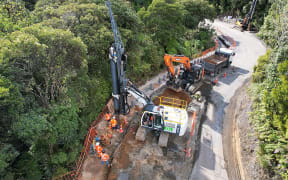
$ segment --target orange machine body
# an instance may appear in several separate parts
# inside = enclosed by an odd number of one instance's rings
[[[172,76],[175,76],[175,71],[173,63],[174,62],[180,63],[184,65],[186,71],[187,70],[192,71],[191,68],[190,61],[189,57],[188,57],[181,55],[173,55],[165,54],[164,56],[164,60],[166,67],[167,65],[168,70]]]

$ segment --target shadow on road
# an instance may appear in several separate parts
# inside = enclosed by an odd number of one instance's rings
[[[220,76],[218,80],[218,81],[227,85],[229,85],[239,77],[239,76],[244,75],[249,73],[249,71],[245,69],[243,69],[239,67],[234,67],[234,72],[231,67],[230,69],[229,67],[228,71],[227,69],[223,71],[223,72]],[[226,77],[224,77],[223,73],[226,73]]]

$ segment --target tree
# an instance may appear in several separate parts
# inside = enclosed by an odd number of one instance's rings
[[[148,8],[146,12],[144,8],[143,8],[138,12],[139,16],[144,22],[148,31],[153,34],[152,38],[160,43],[160,45],[164,47],[165,51],[168,52],[174,48],[171,48],[171,43],[177,42],[177,40],[180,36],[184,34],[185,30],[183,23],[184,14],[183,7],[180,3],[173,1],[169,3],[164,0],[154,0]]]
[[[28,26],[31,23],[30,16],[29,12],[25,9],[24,4],[20,1],[18,2],[17,0],[16,2],[12,1],[5,0],[5,1],[0,2],[0,37],[5,35],[6,34],[20,29],[20,28]]]
[[[214,20],[212,19],[216,18],[216,13],[215,8],[211,5],[205,0],[184,0],[180,3],[183,4],[185,10],[184,19],[184,25],[188,28],[192,29],[196,29],[199,23],[205,19],[209,19]]]
[[[87,96],[87,87],[83,86],[82,80],[86,81],[87,77],[86,47],[80,39],[75,37],[70,31],[55,29],[37,24],[9,34],[6,38],[0,40],[0,44],[4,45],[0,47],[1,78],[1,101],[1,110],[4,114],[10,115],[13,120],[8,127],[7,131],[12,131],[13,139],[23,143],[12,144],[20,149],[22,154],[29,150],[33,158],[24,157],[16,160],[18,170],[23,169],[20,164],[25,165],[22,161],[33,162],[36,167],[41,166],[48,170],[46,176],[50,177],[53,167],[53,155],[59,152],[77,152],[78,137],[77,133],[81,119],[78,114],[80,108],[85,107],[88,101]],[[17,177],[30,177],[30,171],[18,174]],[[20,104],[21,110],[13,109],[13,100],[19,106]],[[70,143],[71,146],[62,146],[65,142]],[[22,99],[23,107],[18,101]],[[16,86],[11,85],[10,81],[14,82]],[[71,159],[64,161],[70,163]],[[75,149],[71,147],[74,143]],[[65,165],[62,161],[60,165]]]

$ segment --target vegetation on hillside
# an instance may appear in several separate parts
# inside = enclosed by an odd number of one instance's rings
[[[0,125],[0,153],[0,179],[49,179],[65,173],[73,168],[75,160],[78,158],[88,127],[101,110],[111,94],[111,81],[108,57],[108,49],[113,42],[113,38],[108,11],[104,0],[28,0],[18,1],[5,0],[0,2]],[[136,1],[112,0],[112,7],[128,56],[128,75],[132,80],[143,81],[159,71],[163,65],[163,53],[177,53],[191,56],[214,45],[211,38],[214,33],[209,30],[198,28],[198,23],[206,18],[213,19],[216,15],[214,7],[204,0],[172,0]]]
[[[265,22],[258,35],[262,38],[271,49],[267,51],[266,55],[259,57],[258,64],[254,69],[253,79],[254,83],[251,89],[254,98],[253,113],[251,114],[251,118],[256,128],[260,142],[260,146],[258,154],[261,165],[269,171],[271,176],[280,177],[284,179],[288,179],[288,96],[288,25],[288,0],[278,0],[273,3],[268,15],[265,19]]]

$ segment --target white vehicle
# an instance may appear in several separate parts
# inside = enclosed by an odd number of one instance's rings
[[[141,126],[145,128],[172,133],[177,135],[182,136],[185,134],[187,128],[188,122],[188,114],[186,110],[186,105],[187,105],[185,101],[171,98],[163,97],[159,97],[160,99],[160,104],[159,106],[151,105],[146,105],[142,114],[141,121]],[[179,103],[175,103],[175,101],[181,102]]]

